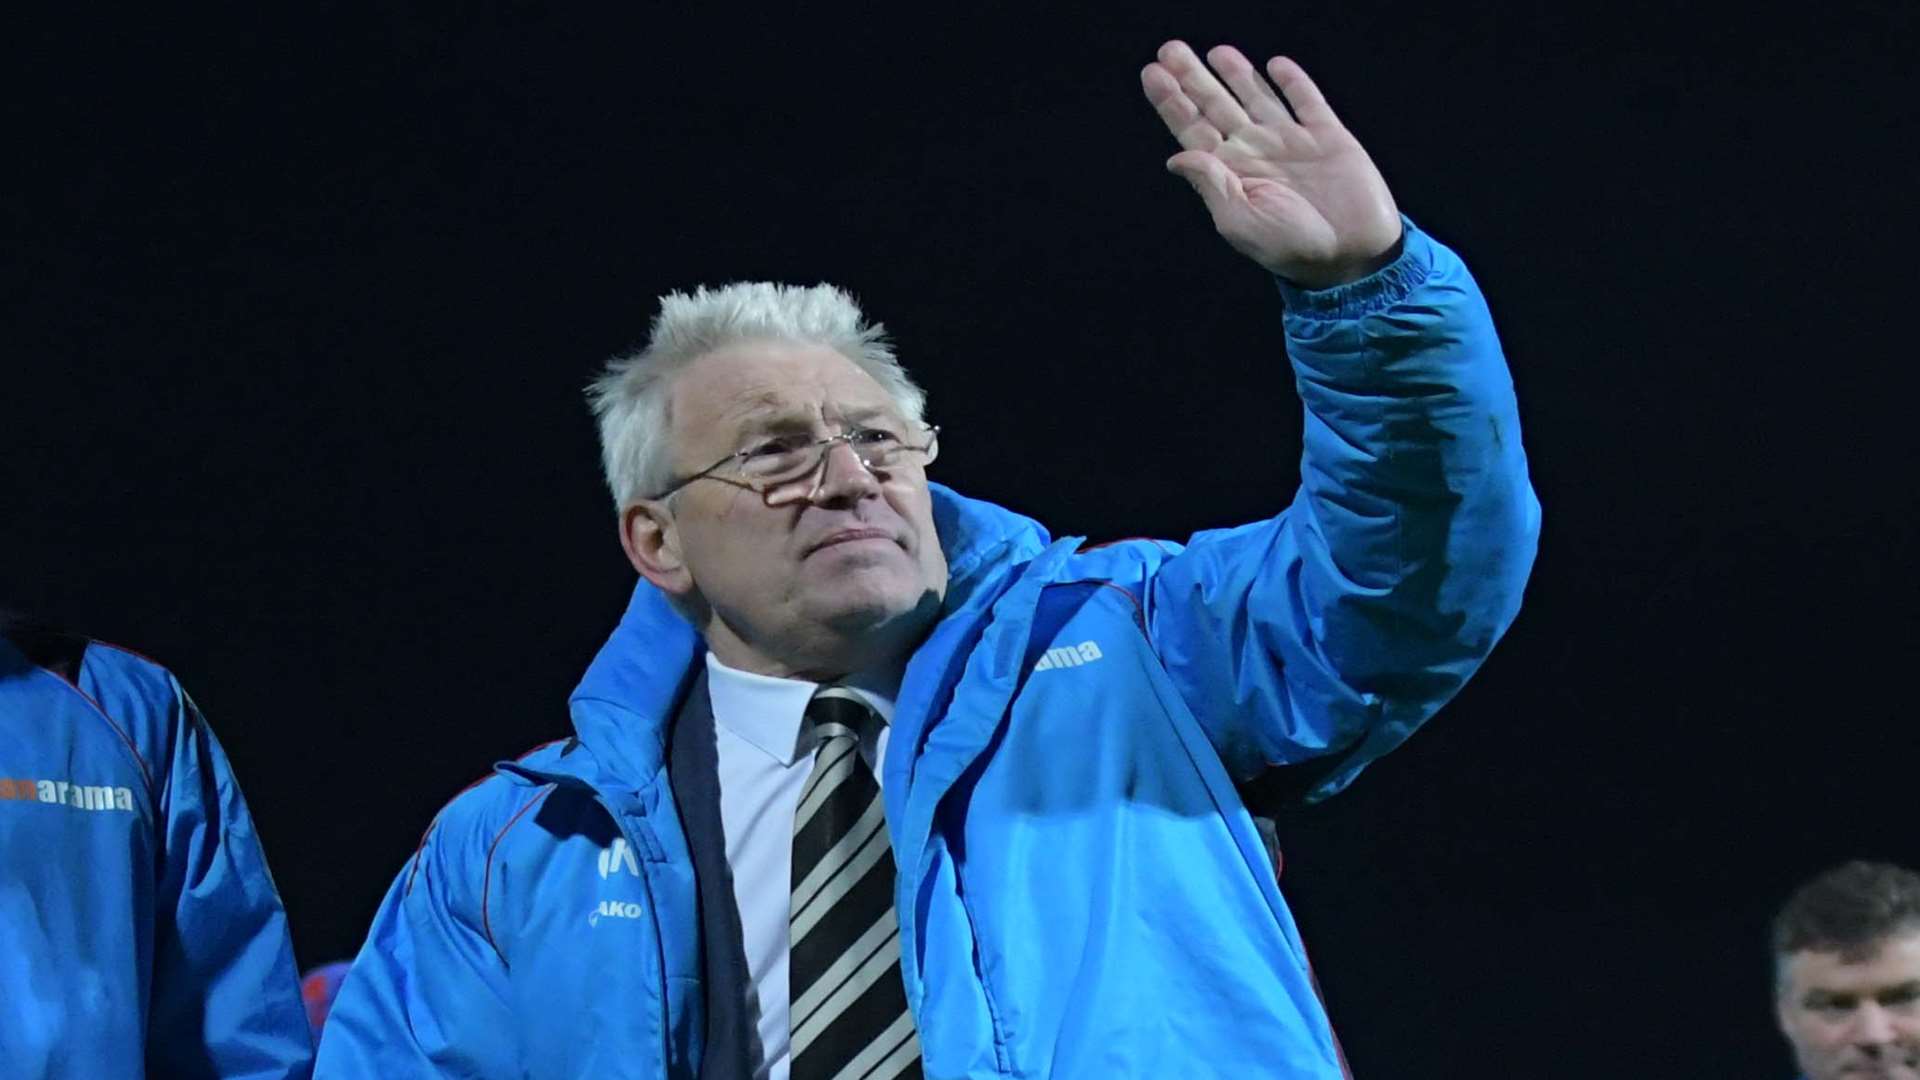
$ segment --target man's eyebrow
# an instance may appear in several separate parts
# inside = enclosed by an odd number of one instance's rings
[[[804,425],[811,417],[776,394],[767,393],[749,397],[740,402],[736,408],[729,409],[726,418],[740,428]]]
[[[811,425],[816,418],[814,413],[794,407],[792,403],[774,393],[744,398],[740,408],[732,412],[730,420],[742,429],[796,428]],[[877,418],[899,419],[897,410],[889,404],[827,406],[828,417],[844,421],[865,422]]]
[[[889,405],[873,405],[871,406],[852,406],[836,410],[841,418],[848,420],[863,421],[879,418],[895,419],[899,417],[898,411]]]

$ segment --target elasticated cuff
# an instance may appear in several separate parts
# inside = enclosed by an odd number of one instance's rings
[[[1350,319],[1384,310],[1405,297],[1428,278],[1433,268],[1432,240],[1402,213],[1401,253],[1394,261],[1372,274],[1353,282],[1324,289],[1304,289],[1276,276],[1275,280],[1290,315],[1301,318],[1333,320]]]

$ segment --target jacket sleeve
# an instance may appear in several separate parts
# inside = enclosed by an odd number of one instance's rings
[[[242,1078],[306,1078],[312,1068],[312,1049],[286,917],[244,801],[224,753],[198,709],[177,682],[168,676],[176,719],[168,768],[159,782],[160,862],[155,908],[154,970],[147,1039],[148,1072],[158,1076]]]
[[[1406,221],[1402,254],[1368,279],[1311,293],[1284,285],[1288,347],[1305,413],[1302,483],[1291,505],[1273,520],[1201,534],[1160,567],[1149,587],[1149,628],[1166,668],[1236,779],[1250,780],[1271,766],[1290,766],[1294,791],[1314,800],[1339,791],[1368,763],[1400,743],[1462,687],[1516,615],[1537,542],[1540,509],[1528,482],[1512,385],[1486,304],[1462,262],[1450,251]]]
[[[490,938],[481,906],[487,844],[470,800],[482,792],[477,788],[443,809],[416,855],[403,867],[385,897],[322,1030],[315,1078],[404,1080],[417,1077],[483,1077],[520,1075],[504,961]]]

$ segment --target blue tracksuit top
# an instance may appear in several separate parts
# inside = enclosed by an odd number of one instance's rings
[[[1307,766],[1312,798],[1338,791],[1368,762],[1398,744],[1460,688],[1516,614],[1538,537],[1538,507],[1528,483],[1511,384],[1484,301],[1458,258],[1408,223],[1402,256],[1374,276],[1327,291],[1284,290],[1288,348],[1307,415],[1302,485],[1291,506],[1270,521],[1195,535],[1186,546],[1142,540],[1089,549],[1010,512],[934,485],[935,522],[951,569],[943,615],[905,668],[884,775],[906,988],[929,1077],[1340,1077],[1338,1054],[1270,860],[1234,785],[1275,765]],[[705,1007],[695,880],[663,757],[668,725],[701,659],[699,638],[644,582],[570,701],[577,738],[537,750],[454,798],[390,888],[322,1036],[318,1077],[696,1077],[701,1062]]]
[[[59,661],[45,658],[25,634],[0,639],[0,1074],[42,1078],[305,1078],[311,1072],[312,1052],[286,920],[239,789],[215,737],[179,683],[160,665],[110,645],[35,633],[38,641],[58,640]]]

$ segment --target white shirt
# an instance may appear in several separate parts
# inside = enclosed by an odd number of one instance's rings
[[[751,991],[748,1010],[755,1016],[763,1054],[753,1076],[770,1080],[787,1080],[790,1066],[789,983],[789,929],[793,820],[817,750],[817,740],[802,737],[803,712],[819,684],[750,673],[728,667],[707,653],[711,705],[716,724],[717,767],[723,835],[739,913]],[[847,681],[888,723],[873,737],[863,738],[859,753],[879,781],[900,676],[896,671],[875,677],[857,676]]]

